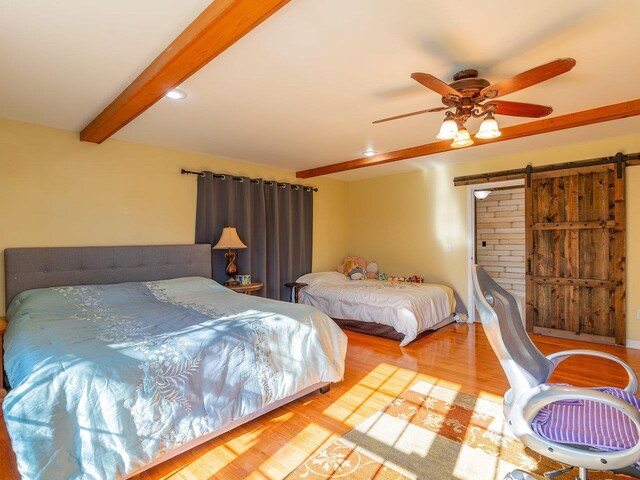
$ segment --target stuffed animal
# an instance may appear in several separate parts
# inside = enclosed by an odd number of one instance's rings
[[[418,275],[412,275],[414,276],[407,277],[405,280],[406,282],[417,283],[424,283],[424,279],[422,276]]]
[[[366,272],[367,262],[364,258],[355,256],[349,256],[344,259],[342,264],[337,267],[337,271],[341,273],[346,275],[347,271],[346,267],[348,262],[355,262],[359,266]]]
[[[389,281],[396,282],[403,282],[405,281],[405,277],[401,276],[397,276],[391,275],[388,277]]]
[[[366,270],[360,265],[355,261],[348,261],[345,266],[345,275],[352,280],[362,280],[366,278]]]
[[[374,262],[369,262],[366,267],[367,277],[368,278],[372,279],[376,278],[379,271],[378,263]]]
[[[376,279],[382,281],[386,281],[390,279],[386,273],[379,273],[378,275],[377,273]]]

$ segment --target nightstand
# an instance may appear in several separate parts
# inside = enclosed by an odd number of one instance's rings
[[[287,287],[291,288],[291,292],[290,299],[291,303],[299,303],[299,291],[303,288],[309,285],[305,283],[292,282],[290,283],[285,283],[284,286]]]
[[[262,289],[264,284],[258,282],[254,282],[247,285],[241,285],[241,284],[233,286],[228,286],[226,287],[236,292],[241,293],[248,295],[252,295],[253,293]]]

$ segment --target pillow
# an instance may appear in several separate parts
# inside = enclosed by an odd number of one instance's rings
[[[352,280],[362,280],[367,277],[366,270],[355,261],[350,261],[345,264],[345,275]]]

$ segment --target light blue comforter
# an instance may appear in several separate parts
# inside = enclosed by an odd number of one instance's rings
[[[6,370],[12,387],[3,404],[5,420],[21,474],[26,479],[110,479],[123,477],[167,452],[318,382],[334,382],[343,379],[346,337],[329,317],[312,308],[237,294],[204,277],[152,282],[54,288],[26,291],[15,298],[8,311],[9,324],[5,339]]]

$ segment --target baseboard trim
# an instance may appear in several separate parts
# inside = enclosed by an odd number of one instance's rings
[[[640,340],[626,340],[626,345],[624,345],[628,348],[636,349],[640,349]]]

